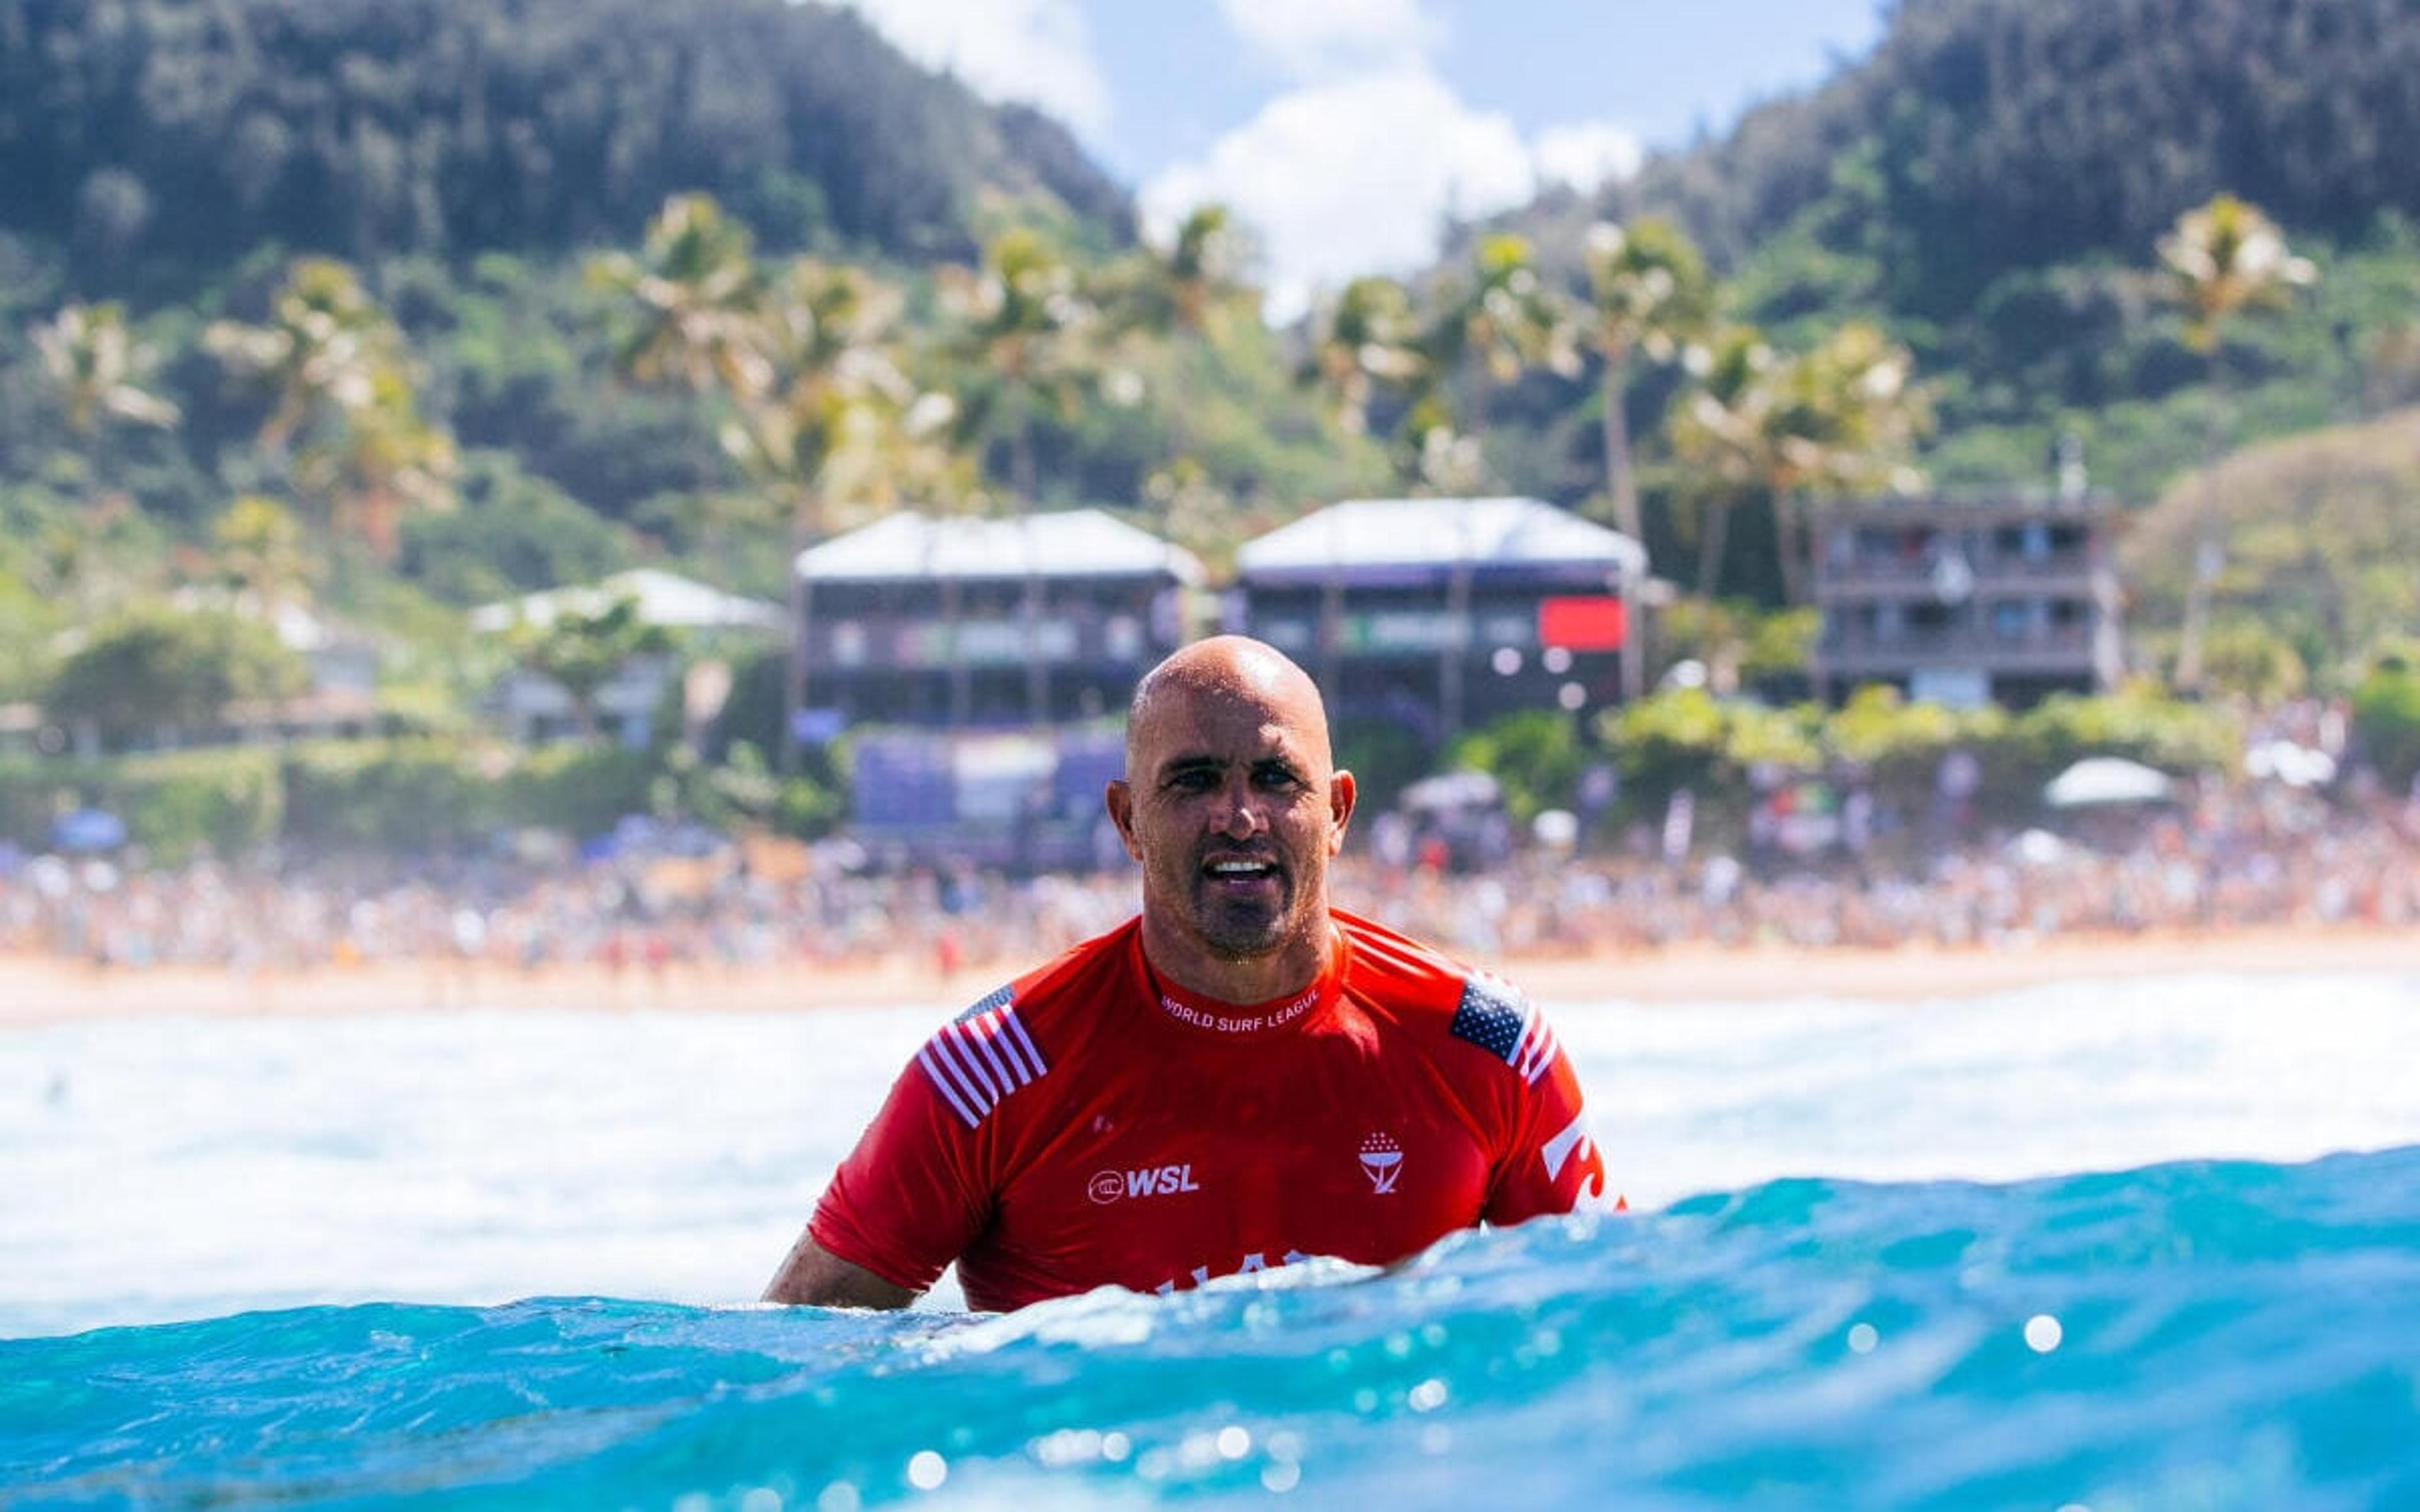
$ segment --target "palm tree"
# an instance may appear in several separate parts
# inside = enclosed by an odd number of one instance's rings
[[[1769,438],[1766,478],[1776,513],[1776,543],[1787,602],[1807,603],[1810,567],[1804,504],[1809,492],[1868,490],[1886,485],[1914,486],[1904,458],[1931,422],[1929,401],[1911,382],[1912,354],[1868,322],[1851,321],[1836,329],[1815,348],[1777,370],[1775,399],[1762,412]]]
[[[132,335],[120,304],[110,302],[95,305],[70,303],[31,332],[45,377],[59,394],[70,426],[80,437],[89,437],[105,422],[117,421],[157,427],[174,426],[181,417],[176,406],[150,392],[144,384],[157,359],[154,350]]]
[[[640,381],[679,383],[697,393],[719,389],[737,402],[769,391],[775,377],[760,345],[766,295],[752,253],[752,236],[744,224],[727,219],[712,196],[691,193],[670,197],[645,228],[640,254],[612,253],[591,260],[586,273],[591,285],[615,297],[627,321],[615,343],[616,368]]]
[[[977,430],[1005,441],[1009,449],[1011,489],[1019,511],[1030,510],[1039,494],[1032,425],[1044,408],[1072,417],[1101,371],[1097,341],[1113,333],[1103,323],[1102,311],[1078,266],[1042,231],[1021,225],[1002,233],[987,243],[980,269],[944,268],[941,286],[946,302],[959,322],[954,347],[989,379],[992,404],[969,405],[964,419]]]
[[[1602,366],[1601,424],[1609,500],[1617,529],[1643,544],[1644,538],[1625,408],[1633,354],[1642,352],[1656,363],[1671,361],[1712,316],[1713,286],[1699,251],[1682,231],[1666,220],[1649,217],[1626,227],[1607,223],[1590,228],[1585,249],[1590,293],[1590,339]]]
[[[705,194],[673,196],[648,225],[640,255],[612,254],[590,262],[591,285],[617,297],[624,328],[616,341],[616,365],[629,378],[721,395],[728,408],[719,434],[724,449],[769,495],[783,501],[794,554],[830,530],[915,498],[954,493],[958,480],[945,433],[955,408],[946,397],[920,392],[900,366],[896,332],[904,304],[899,293],[858,269],[799,256],[768,275],[753,257],[751,234]],[[794,654],[785,678],[781,762],[790,771],[798,755],[791,719],[804,697],[804,662]],[[803,583],[788,574],[793,625],[804,621]]]
[[[796,258],[768,291],[764,342],[772,378],[769,391],[740,402],[722,434],[726,449],[752,475],[791,501],[792,557],[834,528],[893,510],[905,502],[960,497],[970,490],[970,466],[951,440],[955,406],[946,395],[921,391],[900,364],[895,330],[903,305],[898,293],[857,269]],[[779,764],[784,773],[795,769],[798,749],[792,720],[805,701],[807,667],[795,634],[784,683]],[[792,625],[802,626],[808,611],[805,583],[794,567],[786,575]]]
[[[797,257],[768,286],[756,343],[768,365],[765,392],[742,398],[722,435],[726,450],[751,472],[788,497],[794,545],[801,548],[826,533],[908,501],[957,492],[956,456],[945,438],[956,407],[946,395],[923,391],[904,367],[898,340],[904,302],[899,292],[857,268]]]
[[[1473,492],[1485,482],[1485,466],[1475,437],[1464,434],[1449,398],[1448,384],[1465,365],[1475,365],[1488,383],[1511,385],[1541,366],[1568,378],[1579,373],[1578,329],[1568,301],[1539,273],[1528,239],[1510,233],[1486,236],[1475,247],[1467,281],[1446,285],[1420,345],[1424,370],[1413,390],[1414,398],[1406,422],[1422,483],[1445,492]]]
[[[1424,345],[1430,372],[1441,378],[1466,362],[1475,362],[1490,380],[1500,385],[1515,382],[1528,370],[1541,365],[1569,376],[1577,372],[1576,332],[1566,305],[1540,274],[1528,239],[1507,232],[1484,237],[1474,249],[1469,282],[1448,292]]]
[[[378,370],[399,358],[400,337],[346,263],[317,257],[299,260],[271,301],[268,323],[256,327],[222,319],[205,330],[205,347],[239,376],[269,388],[274,402],[258,433],[263,446],[282,454],[295,437],[330,413],[364,409],[371,403]]]
[[[2211,419],[2205,437],[2205,477],[2222,452],[2225,402],[2224,329],[2237,315],[2256,309],[2283,307],[2294,289],[2316,280],[2315,265],[2290,252],[2281,229],[2260,209],[2230,193],[2222,193],[2199,208],[2186,211],[2158,244],[2158,254],[2168,274],[2168,297],[2186,313],[2186,345],[2207,357],[2211,394]],[[2178,688],[2193,692],[2201,686],[2211,594],[2223,557],[2215,500],[2205,500],[2175,673]]]
[[[1727,330],[1692,356],[1694,381],[1669,424],[1673,449],[1691,467],[1699,486],[1698,597],[1712,601],[1717,591],[1731,510],[1742,498],[1763,484],[1773,470],[1769,428],[1764,416],[1774,398],[1772,377],[1781,359],[1754,329],[1742,327]]]
[[[298,261],[271,302],[269,321],[260,327],[219,320],[205,331],[205,346],[235,373],[271,389],[274,401],[259,430],[260,444],[273,455],[287,456],[297,486],[328,499],[333,527],[363,537],[378,561],[391,561],[398,548],[401,515],[408,506],[438,511],[450,506],[454,453],[450,434],[421,418],[410,357],[401,334],[346,264],[322,257]]]
[[[1409,293],[1399,282],[1383,276],[1370,275],[1350,280],[1334,299],[1325,302],[1315,316],[1306,374],[1328,398],[1339,424],[1350,435],[1368,433],[1372,406],[1383,390],[1407,393],[1432,371]]]
[[[1252,253],[1249,240],[1222,204],[1199,205],[1176,224],[1165,247],[1152,240],[1104,270],[1100,301],[1111,331],[1121,334],[1138,332],[1163,337],[1184,334],[1218,347],[1230,339],[1237,323],[1258,316],[1259,294],[1245,282],[1245,266]]]
[[[308,570],[301,528],[290,511],[271,498],[247,494],[235,500],[211,524],[211,537],[217,548],[220,579],[231,593],[249,600],[261,614],[272,617],[278,608],[298,594]]]
[[[112,302],[96,305],[70,303],[31,332],[44,378],[55,393],[70,427],[81,444],[86,477],[91,479],[103,429],[116,422],[164,428],[180,424],[178,409],[146,387],[157,359],[154,350],[132,335],[121,305]],[[97,548],[108,529],[131,514],[127,495],[96,489],[85,499],[77,523],[54,527],[37,543],[37,560],[44,566],[52,590],[69,601],[79,619],[87,617],[106,590],[97,572],[105,556]]]
[[[1072,419],[1086,393],[1111,372],[1102,360],[1102,346],[1115,336],[1083,272],[1052,239],[1029,225],[1003,231],[987,244],[981,269],[945,269],[941,291],[960,325],[954,344],[960,358],[971,361],[988,380],[989,401],[966,405],[961,421],[970,434],[1004,439],[1009,449],[1012,499],[1018,516],[1028,516],[1039,499],[1032,422],[1044,407]],[[1030,723],[1045,722],[1048,702],[1048,666],[1037,650],[1042,593],[1039,566],[1030,551],[1018,612],[1025,643],[1027,713]]]
[[[1929,403],[1908,381],[1913,361],[1906,350],[1869,324],[1854,321],[1838,328],[1812,351],[1791,359],[1779,356],[1751,329],[1725,332],[1700,365],[1705,369],[1673,422],[1674,449],[1703,471],[1714,485],[1701,538],[1699,592],[1711,594],[1718,574],[1730,506],[1746,491],[1762,489],[1774,509],[1777,559],[1787,601],[1804,603],[1807,570],[1802,503],[1810,491],[1859,489],[1909,482],[1901,458],[1930,423]]]

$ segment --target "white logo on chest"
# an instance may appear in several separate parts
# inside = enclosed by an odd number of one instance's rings
[[[1171,1195],[1202,1190],[1187,1163],[1132,1169],[1105,1169],[1095,1174],[1087,1184],[1088,1194],[1094,1203],[1107,1205],[1126,1198]]]
[[[1358,1152],[1360,1165],[1371,1181],[1373,1193],[1381,1195],[1393,1193],[1401,1174],[1404,1153],[1398,1141],[1387,1133],[1373,1133],[1364,1138]]]

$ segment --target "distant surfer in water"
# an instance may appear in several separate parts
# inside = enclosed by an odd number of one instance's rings
[[[766,1293],[775,1303],[887,1307],[908,1305],[954,1259],[970,1306],[1000,1311],[1106,1285],[1160,1293],[1320,1256],[1388,1264],[1461,1227],[1516,1223],[1603,1197],[1605,1177],[1574,1071],[1544,1019],[1513,989],[1386,928],[1331,906],[1327,874],[1356,805],[1354,777],[1334,767],[1322,697],[1303,670],[1263,642],[1225,636],[1186,646],[1144,677],[1129,708],[1125,775],[1106,791],[1107,810],[1143,873],[1140,916],[989,994],[925,1041],[835,1176]]]

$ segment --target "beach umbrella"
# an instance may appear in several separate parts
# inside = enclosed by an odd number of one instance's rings
[[[50,838],[53,847],[62,852],[84,853],[112,850],[125,843],[128,838],[128,829],[121,818],[109,811],[85,807],[60,816],[53,822]]]
[[[2155,769],[2124,758],[2099,756],[2082,759],[2055,777],[2043,789],[2043,799],[2054,808],[2065,809],[2163,802],[2173,797],[2174,779]]]

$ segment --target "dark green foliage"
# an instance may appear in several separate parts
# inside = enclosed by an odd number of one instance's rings
[[[1525,825],[1544,809],[1572,807],[1578,780],[1588,760],[1575,718],[1559,710],[1531,710],[1506,716],[1482,728],[1459,736],[1450,744],[1439,767],[1444,770],[1467,769],[1487,772],[1498,780],[1507,812],[1517,823]]]
[[[300,691],[308,679],[305,665],[261,622],[218,611],[180,611],[156,605],[129,609],[96,629],[88,642],[64,659],[41,696],[47,717],[63,725],[89,724],[111,743],[161,732],[199,732],[213,726],[226,704],[238,699],[280,699]]]
[[[2420,129],[2420,10],[2394,0],[1913,0],[1893,8],[1884,43],[1812,93],[1751,111],[1728,136],[1653,160],[1637,178],[1587,200],[1559,194],[1484,228],[1522,231],[1576,290],[1576,260],[1589,221],[1668,214],[1686,225],[1726,277],[1725,308],[1785,350],[1806,350],[1844,319],[1873,319],[1914,350],[1939,424],[1918,465],[1950,487],[2046,481],[2058,439],[2077,436],[2095,483],[2142,505],[2220,447],[2357,417],[2420,396],[2420,269],[2409,223],[2420,210],[2420,158],[2403,147]],[[2320,268],[2287,308],[2226,322],[2217,361],[2225,393],[2213,398],[2213,363],[2186,345],[2184,316],[2164,299],[2155,246],[2179,215],[2226,190],[2259,205]],[[1599,450],[1571,400],[1499,394],[1488,448],[1511,487],[1570,501]],[[1660,575],[1688,580],[1700,479],[1672,462],[1652,428],[1661,408],[1635,408],[1649,546]],[[1734,537],[1718,590],[1775,603],[1779,584],[1747,576],[1770,552]],[[1733,517],[1742,530],[1765,531],[1769,505],[1745,500]]]
[[[1429,747],[1420,733],[1404,724],[1374,719],[1347,717],[1337,719],[1332,735],[1336,766],[1355,774],[1358,805],[1372,813],[1392,807],[1404,789],[1430,770]]]
[[[1886,689],[1868,690],[1828,715],[1811,704],[1780,709],[1748,702],[1717,700],[1698,689],[1667,691],[1601,717],[1600,733],[1623,775],[1621,812],[1629,820],[1652,822],[1681,788],[1696,793],[1701,820],[1727,835],[1755,801],[1755,774],[1809,776],[1865,786],[1886,810],[1919,814],[1931,801],[1942,757],[1962,748],[1977,758],[1983,782],[1976,796],[1978,812],[1994,824],[2024,825],[2042,818],[2041,788],[2062,769],[2086,755],[2120,755],[2179,775],[2226,769],[2242,735],[2229,714],[2214,706],[2178,701],[2144,687],[2099,697],[2057,696],[2017,717],[1993,709],[1962,712],[1906,702]]]
[[[623,815],[650,812],[651,789],[660,768],[654,753],[611,746],[583,746],[566,742],[532,749],[503,780],[498,808],[519,824],[551,828],[584,837],[604,833]]]
[[[1896,7],[1878,52],[1816,93],[1753,111],[1725,141],[1652,162],[1620,200],[1676,211],[1720,263],[1731,265],[1820,202],[1863,199],[1879,210],[1854,246],[1823,238],[1833,254],[1876,254],[1895,304],[1941,317],[1959,313],[2008,269],[2042,268],[2096,255],[2133,262],[2184,208],[2231,189],[2294,227],[2351,237],[2383,208],[2420,212],[2420,161],[2405,148],[2420,131],[2420,24],[2397,0],[1909,0]]]
[[[509,452],[480,452],[466,455],[457,483],[458,507],[451,514],[417,517],[406,525],[399,570],[430,594],[448,603],[473,605],[566,583],[594,580],[619,569],[633,554],[628,537],[546,480],[527,474]]]
[[[970,252],[968,224],[980,189],[1052,193],[1124,224],[1124,197],[1070,146],[1063,131],[1026,111],[1000,112],[904,59],[851,11],[768,0],[520,0],[509,5],[459,5],[447,0],[113,0],[90,5],[0,0],[0,173],[8,228],[69,248],[79,288],[164,291],[267,239],[365,263],[404,252],[463,257],[491,247],[567,247],[628,238],[669,193],[706,189],[788,246],[837,239],[918,258]]]
[[[2353,691],[2351,702],[2355,735],[2361,754],[2385,782],[2397,791],[2420,782],[2420,642],[2407,642],[2382,656]]]
[[[282,754],[286,841],[320,854],[369,851],[427,856],[462,848],[484,839],[505,823],[499,784],[480,774],[479,750],[450,740],[405,739],[370,742],[322,742],[287,748]]]
[[[248,747],[147,753],[113,764],[91,794],[91,802],[116,812],[127,823],[131,841],[145,848],[155,860],[177,865],[205,848],[220,856],[246,856],[276,837],[282,825],[284,793],[275,752]]]

